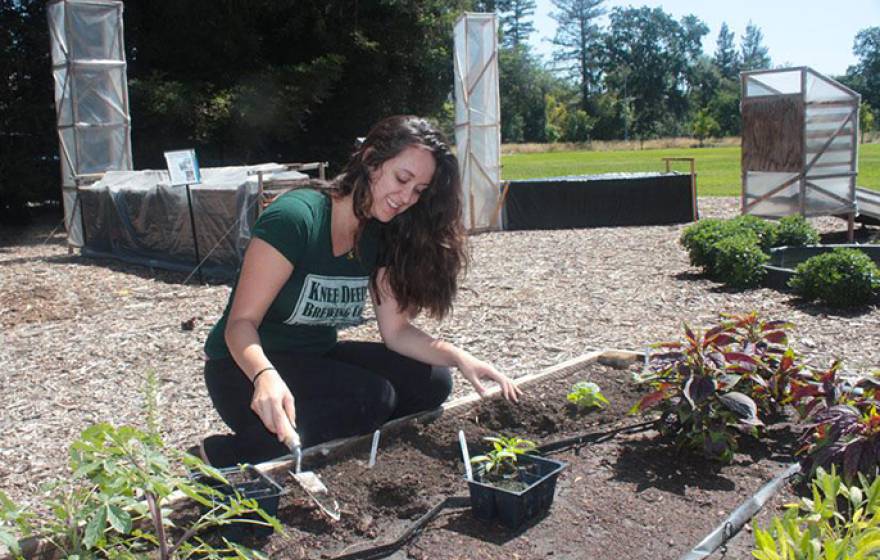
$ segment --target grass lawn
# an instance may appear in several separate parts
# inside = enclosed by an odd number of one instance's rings
[[[502,179],[520,179],[582,174],[595,174],[615,172],[625,172],[664,171],[664,164],[660,159],[664,157],[694,157],[696,161],[698,192],[700,196],[739,196],[741,191],[740,166],[740,147],[719,147],[715,148],[682,148],[633,151],[578,151],[510,154],[502,156]],[[880,190],[880,143],[860,145],[858,186]],[[687,172],[689,168],[687,162],[674,162],[672,170]]]

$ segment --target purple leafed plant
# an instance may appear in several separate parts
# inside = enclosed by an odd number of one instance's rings
[[[880,463],[880,414],[878,410],[877,380],[870,378],[864,379],[853,388],[848,387],[837,378],[841,363],[835,362],[827,371],[814,373],[812,380],[796,383],[792,395],[792,402],[809,422],[800,438],[801,446],[796,453],[802,456],[801,462],[802,470],[812,476],[820,467],[829,471],[832,465],[836,466],[848,483],[856,481],[859,473],[871,478],[876,477]]]
[[[675,436],[678,445],[698,450],[708,457],[725,462],[732,460],[739,430],[755,431],[764,424],[758,412],[777,412],[787,398],[791,380],[797,378],[801,369],[792,350],[786,347],[788,340],[785,330],[791,326],[787,321],[764,321],[755,312],[744,315],[724,315],[720,324],[702,332],[696,332],[685,324],[683,341],[662,343],[653,346],[663,350],[651,356],[646,371],[636,376],[636,381],[650,386],[652,390],[631,408],[631,413],[645,413],[652,409],[660,412],[660,432]]]

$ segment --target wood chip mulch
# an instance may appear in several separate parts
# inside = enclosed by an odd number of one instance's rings
[[[17,230],[0,229],[0,393],[4,405],[0,421],[0,488],[18,502],[33,503],[40,483],[63,477],[67,471],[67,447],[89,424],[105,421],[145,426],[144,389],[146,372],[153,370],[158,376],[161,420],[168,445],[183,449],[211,433],[227,430],[211,405],[202,378],[202,344],[225,306],[230,286],[182,284],[185,275],[68,254],[62,231],[53,233],[55,222]],[[488,233],[471,237],[472,264],[459,292],[454,315],[442,322],[417,321],[429,332],[460,345],[513,376],[526,375],[592,350],[611,348],[641,350],[651,343],[678,338],[683,320],[696,327],[714,324],[720,312],[743,313],[755,310],[767,317],[791,320],[796,324],[794,347],[818,368],[828,366],[834,358],[841,358],[850,371],[867,372],[880,367],[880,308],[874,306],[845,312],[802,302],[791,294],[765,289],[734,291],[701,276],[677,241],[684,225]],[[734,217],[738,212],[738,198],[704,198],[699,200],[702,217]],[[368,311],[366,324],[341,333],[343,338],[379,340],[374,316]],[[833,217],[811,220],[823,232],[841,240],[846,223]],[[470,392],[466,382],[458,378],[455,397]]]

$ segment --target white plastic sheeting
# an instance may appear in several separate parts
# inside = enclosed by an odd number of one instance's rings
[[[63,198],[68,239],[70,245],[83,246],[83,236],[80,212],[77,203],[76,183],[78,177],[113,170],[132,170],[129,110],[123,32],[122,2],[113,0],[53,0],[47,7],[51,44],[56,112],[60,146]]]
[[[855,187],[858,159],[858,113],[860,98],[858,94],[835,81],[807,67],[798,68],[746,72],[742,74],[743,104],[754,98],[796,97],[804,108],[803,121],[798,129],[784,130],[784,134],[797,135],[803,147],[804,159],[799,173],[788,173],[767,169],[742,169],[742,212],[767,217],[780,217],[797,213],[807,216],[859,214]]]
[[[455,119],[455,139],[461,170],[464,193],[464,221],[468,230],[500,229],[499,205],[500,161],[500,110],[497,50],[498,24],[495,14],[465,13],[456,22],[454,27]]]

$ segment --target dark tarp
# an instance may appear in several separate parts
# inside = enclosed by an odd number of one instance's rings
[[[584,227],[659,225],[693,221],[693,203],[690,174],[669,173],[653,174],[616,174],[549,178],[511,181],[504,208],[506,230],[579,228]]]
[[[84,238],[83,255],[91,257],[110,257],[136,264],[191,273],[199,260],[203,259],[202,271],[205,276],[217,279],[231,279],[236,275],[258,211],[259,186],[253,171],[273,166],[268,164],[262,166],[247,166],[201,169],[203,183],[189,187],[200,259],[196,258],[186,186],[170,186],[167,172],[154,170],[108,172],[100,182],[79,189],[79,201],[82,210]],[[296,172],[274,173],[273,177],[302,178],[306,176]]]

